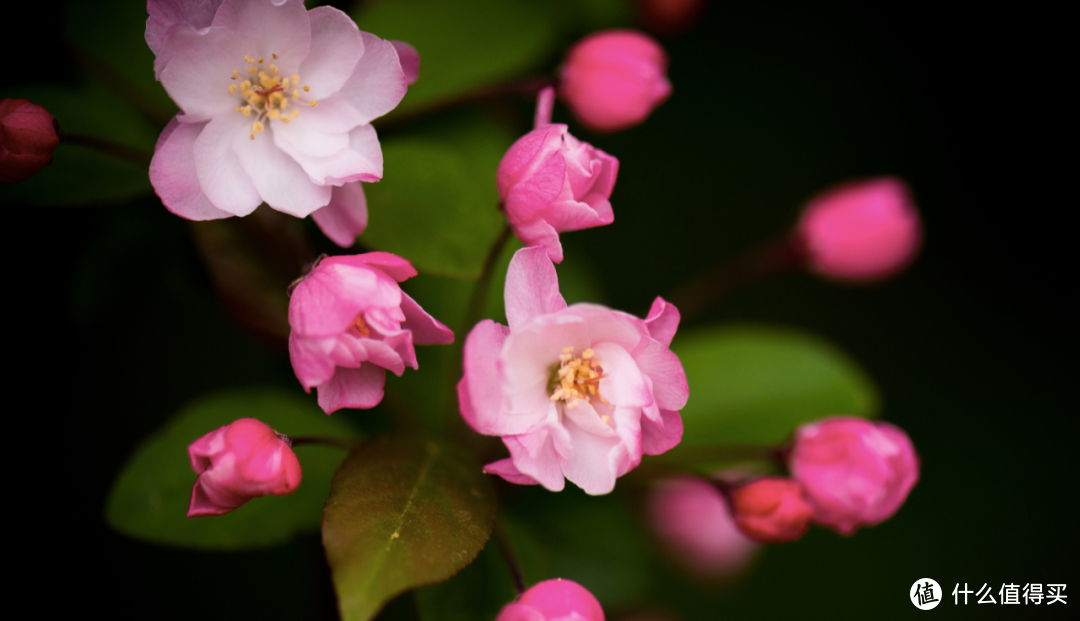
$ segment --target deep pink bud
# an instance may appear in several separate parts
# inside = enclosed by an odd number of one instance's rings
[[[711,577],[719,577],[732,574],[744,567],[753,557],[759,546],[743,534],[737,527],[719,490],[707,481],[690,477],[663,480],[651,490],[647,498],[646,511],[650,526],[676,560],[695,572]]]
[[[918,250],[921,239],[920,220],[905,183],[895,178],[879,178],[846,184],[823,193],[812,200],[805,209],[797,228],[797,234],[807,250],[809,267],[821,275],[844,280],[865,281],[883,278],[898,272],[912,260]]]
[[[242,418],[207,434],[192,443],[188,448],[191,465],[198,475],[193,490],[187,517],[225,514],[239,507],[250,499],[267,495],[287,495],[296,490],[301,482],[302,474],[298,459],[286,440],[265,424],[253,418]]]
[[[52,160],[53,154],[59,143],[58,124],[45,108],[24,99],[5,98],[0,101],[0,183],[15,183],[23,181],[34,175]]]
[[[497,188],[509,221],[515,233],[526,245],[544,247],[553,263],[561,263],[563,255],[558,233],[595,227],[613,223],[613,213],[609,199],[618,173],[618,160],[569,134],[567,126],[562,124],[547,124],[525,135],[512,145],[500,163],[497,173]]]
[[[639,124],[661,103],[671,94],[671,85],[666,76],[668,61],[666,53],[656,41],[643,33],[626,30],[612,30],[592,34],[579,41],[568,53],[562,69],[560,95],[582,123],[594,131],[609,132],[621,130]]]
[[[496,621],[605,621],[604,613],[597,599],[587,590],[576,582],[562,579],[554,579],[541,582],[526,590],[516,602],[509,604],[502,609]]]
[[[802,483],[814,511],[814,520],[848,536],[860,526],[877,524],[892,516],[900,507],[919,478],[919,459],[908,436],[901,430],[890,424],[851,417],[835,417],[802,426],[798,429],[789,462],[792,475]]]
[[[758,541],[776,543],[798,540],[806,531],[814,511],[804,498],[804,491],[799,482],[791,479],[776,477],[766,477],[737,488],[731,492],[731,501],[736,523],[747,536]]]

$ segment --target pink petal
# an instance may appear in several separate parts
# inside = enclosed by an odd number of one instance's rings
[[[505,284],[504,299],[509,326],[512,331],[523,325],[535,316],[554,313],[566,308],[566,302],[559,292],[557,275],[554,267],[544,248],[524,248],[516,252],[510,263]]]
[[[558,151],[562,141],[562,136],[568,129],[566,125],[552,124],[531,131],[514,143],[501,160],[497,172],[497,188],[501,197],[506,197],[512,186],[520,180],[532,174],[534,168],[538,168],[548,153]],[[562,182],[560,177],[559,185],[561,189]]]
[[[170,212],[191,220],[207,220],[228,217],[232,215],[213,206],[201,190],[195,168],[194,148],[196,140],[206,124],[181,124],[175,117],[164,130],[156,148],[150,167],[149,176],[155,191]]]
[[[415,344],[422,345],[429,345],[448,344],[454,341],[454,332],[427,313],[406,293],[402,292],[402,298],[401,309],[406,317],[406,322],[401,328],[411,330]]]
[[[239,216],[247,215],[258,207],[262,199],[240,161],[232,146],[236,135],[242,132],[246,135],[250,125],[246,119],[238,114],[226,114],[212,119],[205,127],[195,141],[194,150],[195,167],[199,185],[209,201],[218,209]]]
[[[626,450],[617,436],[603,437],[589,433],[577,425],[570,423],[565,426],[571,438],[572,451],[562,465],[562,471],[566,478],[580,487],[589,495],[601,495],[609,493],[613,490],[621,461],[625,459]]]
[[[274,143],[271,135],[257,135],[254,140],[238,131],[233,138],[233,147],[243,168],[247,173],[263,200],[274,209],[302,218],[329,203],[332,190],[329,186],[316,185],[297,162],[280,150]],[[273,132],[277,126],[272,126],[266,131]]]
[[[364,44],[355,22],[340,10],[327,6],[313,8],[307,13],[311,24],[311,44],[309,53],[301,65],[299,73],[304,84],[310,85],[311,90],[303,96],[317,101],[337,92],[351,76],[357,63],[365,52]]]
[[[394,46],[389,42],[368,33],[362,32],[364,47],[364,53],[354,70],[352,75],[339,92],[361,115],[365,124],[393,110],[405,95],[408,83]]]
[[[184,24],[197,30],[209,27],[222,0],[149,0],[147,4],[148,16],[145,32],[145,40],[152,51],[156,56],[161,49],[166,35],[171,28],[179,24]]]
[[[357,369],[338,368],[332,379],[318,387],[318,401],[321,408],[328,414],[342,408],[370,409],[374,407],[382,400],[384,393],[385,369],[373,364],[365,364]]]
[[[643,407],[653,403],[653,397],[635,361],[624,348],[613,343],[596,343],[592,348],[595,353],[594,359],[602,366],[604,372],[600,382],[600,394],[613,405],[628,407]]]
[[[662,297],[657,297],[654,301],[647,316],[644,321],[651,337],[665,347],[669,347],[678,327],[680,320],[680,314],[675,306],[667,302]]]
[[[565,232],[581,230],[611,224],[614,219],[611,203],[605,198],[599,195],[592,194],[585,197],[594,203],[570,200],[564,201],[557,201],[545,206],[537,215],[547,221],[557,232]]]
[[[347,248],[352,246],[357,238],[366,228],[368,217],[366,198],[360,182],[354,182],[333,188],[330,201],[327,206],[312,212],[312,218],[326,236],[339,246]]]
[[[539,317],[520,331],[511,333],[502,348],[500,368],[501,372],[501,386],[505,398],[503,415],[505,419],[502,424],[509,424],[509,420],[519,420],[516,424],[534,426],[547,417],[553,406],[547,386],[554,366],[559,364],[559,357],[564,347],[572,347],[577,354],[583,351],[591,344],[587,338],[586,325],[579,318],[562,314]],[[500,431],[496,435],[504,435],[508,431]]]
[[[465,340],[463,362],[464,375],[458,386],[459,407],[466,422],[480,434],[499,435],[505,423],[503,415],[503,399],[499,369],[499,357],[505,340],[509,334],[509,329],[490,320],[483,320],[470,331]]]
[[[511,458],[515,466],[521,474],[533,479],[550,491],[561,491],[565,485],[564,477],[552,438],[547,429],[541,429],[531,434],[503,436],[503,440],[511,454]]]
[[[650,338],[646,338],[638,348],[633,351],[632,355],[639,369],[652,380],[652,395],[661,409],[678,410],[685,407],[689,394],[689,388],[684,370],[678,357],[665,346]]]
[[[193,517],[223,515],[231,511],[234,507],[223,507],[218,505],[208,497],[199,480],[197,479],[193,487],[189,508],[186,517]]]
[[[578,303],[568,308],[564,314],[570,316],[575,317],[587,324],[587,336],[589,343],[594,345],[602,342],[613,343],[621,346],[629,352],[633,352],[641,344],[643,331],[641,327],[642,321],[634,316],[599,305],[586,303]]]
[[[297,122],[292,123],[281,133],[275,126],[274,141],[279,147],[301,166],[311,180],[323,185],[338,185],[355,181],[373,182],[381,179],[383,172],[383,158],[380,145],[374,128],[370,125],[361,125],[349,131],[347,144],[340,150],[330,155],[314,155],[307,153],[303,149],[318,150],[321,140],[325,138],[327,144],[340,144],[340,137],[324,134],[304,134],[304,128],[296,124],[305,119],[302,114]],[[293,131],[299,140],[293,142]]]
[[[345,255],[330,257],[323,260],[321,265],[332,265],[339,264],[365,268],[375,268],[392,278],[397,282],[402,282],[417,275],[417,272],[410,262],[405,259],[391,253],[378,251],[354,255]]]
[[[170,32],[155,63],[155,70],[169,95],[191,121],[205,121],[230,112],[235,113],[238,97],[227,93],[233,71],[244,68],[243,55],[253,53],[244,49],[251,46],[246,37],[221,28],[210,28],[204,31],[196,31],[189,27],[181,25]]]
[[[406,42],[402,41],[390,41],[398,55],[399,61],[408,85],[415,83],[419,77],[420,59],[420,55],[414,47]]]
[[[313,388],[329,380],[334,374],[335,366],[327,354],[329,339],[313,339],[305,338],[294,330],[289,336],[289,349],[291,362],[297,378],[308,393]]]
[[[299,283],[293,291],[289,309],[289,321],[294,333],[312,337],[336,337],[344,332],[354,322],[357,315],[368,308],[377,307],[395,307],[401,304],[401,292],[397,284],[387,275],[375,270],[334,263],[322,269],[317,269]]]
[[[662,425],[643,417],[640,422],[641,426],[641,447],[643,453],[651,455],[659,455],[675,447],[680,443],[683,433],[683,426],[680,414],[674,411],[661,409]]]
[[[534,129],[538,129],[551,123],[554,103],[556,94],[554,87],[549,86],[542,89],[539,93],[537,99],[537,103],[534,118]]]
[[[302,0],[269,1],[235,0],[224,0],[213,21],[213,26],[226,28],[233,33],[247,37],[252,48],[244,51],[232,62],[241,64],[243,54],[269,59],[276,55],[274,62],[280,69],[282,74],[288,75],[298,72],[302,62],[308,56],[311,43],[311,24]]]
[[[548,255],[549,259],[555,263],[561,263],[563,259],[563,252],[558,232],[545,220],[538,216],[527,222],[518,224],[512,224],[513,232],[525,245],[533,247],[542,247]]]
[[[512,483],[526,485],[535,485],[540,483],[531,477],[521,474],[514,465],[512,459],[507,458],[486,465],[482,468],[484,473],[497,475]]]
[[[536,214],[552,203],[563,191],[566,179],[566,160],[558,150],[538,158],[538,163],[530,167],[531,171],[524,179],[512,185],[504,197],[507,213],[512,224],[528,221]]]

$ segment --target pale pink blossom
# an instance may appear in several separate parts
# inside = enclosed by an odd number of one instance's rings
[[[327,414],[341,408],[372,408],[382,400],[386,369],[401,377],[406,366],[418,369],[414,345],[447,344],[454,340],[453,332],[429,315],[401,289],[398,283],[418,274],[409,262],[390,253],[372,252],[366,254],[324,258],[296,285],[291,295],[289,310],[290,333],[289,348],[293,369],[306,391],[317,388],[319,404]]]
[[[192,491],[188,517],[225,514],[241,506],[250,499],[271,494],[281,496],[294,492],[300,484],[302,476],[300,464],[286,439],[264,423],[252,418],[240,419],[207,434],[192,443],[188,448],[191,465],[198,475]]]
[[[650,527],[674,559],[695,573],[714,578],[728,576],[742,569],[753,559],[760,546],[741,532],[735,524],[726,501],[718,489],[711,482],[691,477],[680,477],[661,481],[651,488],[646,499],[646,514]]]
[[[885,278],[903,269],[916,256],[921,240],[920,219],[907,186],[896,178],[878,178],[843,185],[823,193],[810,201],[804,210],[797,228],[797,237],[808,253],[809,268],[822,275],[842,280],[865,281]]]
[[[539,583],[528,589],[514,602],[504,607],[495,621],[605,621],[604,613],[597,599],[586,589],[574,581],[562,579],[551,579]]]
[[[59,143],[58,124],[45,108],[24,99],[6,98],[0,100],[0,183],[10,184],[25,181],[51,162],[55,150]]]
[[[919,478],[919,459],[909,438],[901,429],[884,422],[875,422],[853,417],[834,417],[801,426],[797,431],[789,462],[792,474],[805,488],[807,497],[814,510],[814,520],[848,536],[860,526],[877,524],[891,517],[900,507]]]
[[[729,494],[736,524],[744,534],[757,541],[774,543],[793,541],[801,538],[808,528],[813,512],[805,497],[802,485],[796,480],[778,477],[765,477],[736,488]]]
[[[662,47],[648,35],[630,30],[611,30],[591,34],[575,44],[568,53],[563,65],[559,93],[576,117],[587,127],[595,131],[611,132],[631,127],[640,123],[671,94],[671,85],[666,76],[668,58]]]
[[[609,199],[615,183],[619,165],[617,159],[569,135],[567,125],[549,124],[552,100],[547,89],[539,95],[536,116],[537,128],[514,143],[503,157],[497,171],[497,187],[508,220],[516,236],[527,245],[544,247],[552,261],[560,264],[564,256],[558,233],[610,224],[614,218]]]
[[[405,94],[408,81],[394,44],[359,30],[347,14],[328,6],[306,10],[301,0],[149,0],[146,41],[156,56],[154,72],[181,111],[163,131],[151,163],[150,180],[168,210],[193,221],[247,215],[262,203],[296,217],[327,211],[314,219],[337,244],[351,245],[366,223],[366,206],[358,181],[378,181],[384,172],[381,149],[371,121],[393,109]]]
[[[464,350],[464,376],[457,387],[461,413],[470,426],[481,434],[501,436],[511,457],[487,465],[484,470],[518,484],[540,484],[552,491],[562,490],[566,478],[593,495],[611,492],[617,478],[637,466],[643,454],[661,454],[678,444],[683,433],[679,411],[687,402],[688,385],[680,360],[668,347],[680,321],[677,309],[658,297],[645,320],[592,303],[568,306],[559,292],[556,270],[543,248],[527,248],[517,251],[508,268],[504,298],[509,327],[485,319],[469,333]]]

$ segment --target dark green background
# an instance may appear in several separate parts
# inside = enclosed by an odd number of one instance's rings
[[[792,617],[897,618],[921,613],[905,600],[912,581],[931,576],[950,592],[954,584],[1064,582],[1076,590],[1076,379],[1075,305],[1065,295],[1075,286],[1074,197],[1063,188],[1076,123],[1065,121],[1065,89],[1075,71],[1065,63],[1064,18],[1025,4],[1006,12],[919,11],[907,5],[735,8],[715,2],[695,30],[667,40],[674,94],[643,126],[616,135],[594,136],[571,123],[572,133],[619,157],[622,169],[614,195],[615,225],[563,236],[569,256],[590,260],[610,306],[636,312],[702,267],[785,231],[802,200],[839,179],[893,173],[910,181],[926,222],[926,245],[911,270],[879,288],[840,287],[800,274],[748,285],[693,322],[748,321],[803,327],[829,338],[860,361],[882,389],[885,418],[909,431],[923,461],[922,479],[896,518],[847,540],[817,528],[799,543],[770,548],[740,586],[703,590],[663,564],[650,568],[650,590],[685,619],[746,619]],[[215,554],[163,548],[126,539],[103,524],[102,507],[111,480],[137,442],[187,401],[216,388],[269,383],[300,391],[287,360],[238,331],[219,310],[184,225],[151,197],[116,206],[89,208],[24,208],[5,204],[10,403],[7,413],[9,543],[17,578],[9,593],[32,602],[41,617],[93,611],[119,618],[333,618],[336,612],[318,537],[305,536],[281,548],[259,552]],[[29,21],[7,20],[8,84],[71,76],[71,62],[60,41],[55,17],[62,3],[32,3]],[[1067,607],[954,606],[950,598],[929,615],[977,619],[1064,616]],[[411,598],[392,604],[385,618],[411,618]],[[556,122],[570,119],[565,108],[556,107]]]

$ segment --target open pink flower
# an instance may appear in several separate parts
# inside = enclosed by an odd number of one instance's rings
[[[267,425],[253,418],[240,419],[207,434],[192,443],[188,449],[191,464],[198,476],[192,492],[188,517],[225,514],[237,508],[252,498],[269,495],[287,495],[296,490],[301,482],[302,474],[298,459],[286,440]]]
[[[586,589],[574,581],[562,579],[552,579],[538,583],[524,592],[519,599],[503,608],[495,621],[605,621],[604,613],[597,599]]]
[[[860,526],[877,524],[891,517],[903,503],[919,478],[919,459],[909,438],[901,429],[884,422],[876,422],[854,417],[830,417],[798,428],[789,462],[792,474],[805,488],[807,497],[814,510],[814,520],[846,535],[850,535]]]
[[[549,123],[554,90],[544,89],[538,98],[535,129],[515,142],[501,160],[497,173],[497,188],[510,224],[516,236],[528,245],[544,247],[553,263],[561,263],[564,256],[558,233],[590,228],[612,223],[614,218],[609,199],[615,183],[619,160],[569,135],[567,125]]]
[[[327,414],[341,408],[372,408],[382,400],[386,369],[401,377],[406,366],[417,369],[414,345],[453,343],[453,332],[428,314],[410,297],[401,290],[398,283],[418,274],[409,262],[390,253],[372,252],[359,255],[330,257],[321,261],[293,290],[289,310],[290,333],[289,348],[294,371],[306,391],[317,388],[319,404]]]
[[[330,6],[306,10],[301,0],[149,0],[146,41],[156,56],[155,73],[181,111],[160,136],[151,165],[149,178],[168,210],[193,221],[247,215],[262,203],[300,218],[311,215],[335,242],[351,244],[366,223],[366,206],[357,181],[378,181],[383,171],[381,148],[370,121],[392,110],[406,93],[407,79],[394,44],[359,30],[346,14]]]
[[[540,484],[552,491],[561,491],[567,478],[592,495],[611,492],[617,478],[639,465],[642,454],[661,454],[678,444],[683,433],[679,412],[689,396],[686,377],[678,357],[668,348],[680,320],[676,308],[657,297],[646,320],[590,303],[568,306],[559,292],[555,269],[544,248],[527,248],[517,251],[509,266],[505,289],[505,305],[509,328],[485,319],[469,333],[464,350],[464,376],[457,387],[461,413],[471,427],[481,434],[501,436],[511,457],[487,465],[484,470],[520,484]]]

